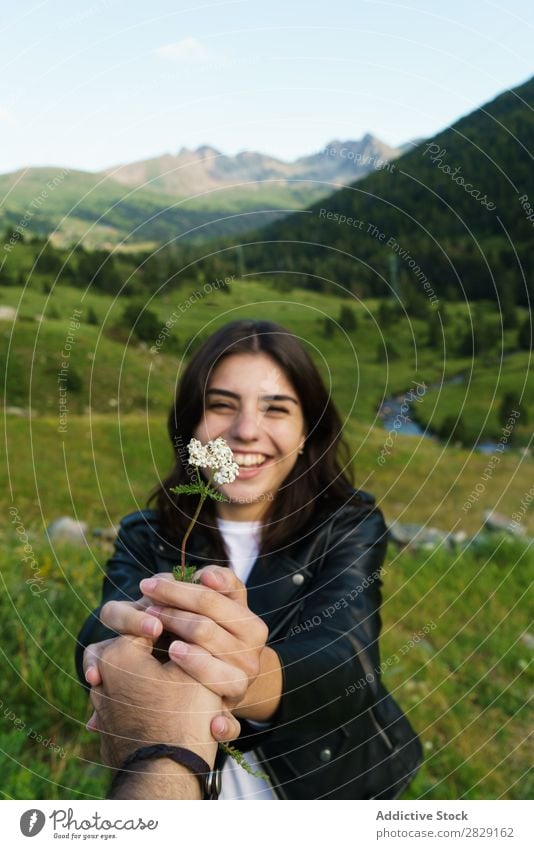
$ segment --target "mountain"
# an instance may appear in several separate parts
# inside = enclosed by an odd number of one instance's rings
[[[287,273],[287,282],[304,279],[309,287],[319,289],[332,285],[326,281],[334,281],[361,295],[387,295],[393,290],[418,292],[423,299],[433,290],[437,299],[451,295],[473,299],[499,299],[504,303],[528,304],[534,293],[534,169],[531,162],[534,143],[534,77],[526,83],[497,97],[430,139],[410,145],[407,153],[361,180],[283,219],[249,235],[251,244],[239,252],[248,272],[268,272],[277,269]]]
[[[287,162],[253,151],[243,151],[231,157],[212,147],[202,146],[194,150],[182,148],[177,155],[167,154],[155,158],[109,168],[104,173],[115,181],[130,187],[141,187],[182,197],[192,196],[252,181],[256,192],[261,192],[263,182],[272,180],[290,189],[292,181],[312,181],[327,182],[339,186],[351,183],[383,164],[400,156],[400,150],[390,147],[368,133],[359,141],[331,141],[322,151]]]
[[[59,168],[29,168],[0,176],[0,228],[7,234],[21,226],[26,234],[47,235],[54,232],[54,242],[65,245],[80,240],[88,247],[110,247],[122,240],[131,243],[165,241],[179,237],[191,241],[200,241],[243,232],[273,221],[330,193],[332,188],[350,183],[399,155],[399,151],[386,145],[368,134],[360,141],[332,142],[322,151],[289,163],[248,150],[230,157],[207,145],[191,150],[183,147],[177,155],[168,154],[148,160],[117,166],[98,174]]]

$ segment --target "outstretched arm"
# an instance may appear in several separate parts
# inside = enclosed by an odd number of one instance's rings
[[[221,715],[223,709],[221,699],[185,674],[174,663],[161,664],[152,657],[152,642],[142,638],[119,637],[100,647],[97,663],[101,683],[91,688],[91,700],[95,711],[87,726],[101,733],[101,752],[104,764],[119,770],[127,757],[141,747],[159,744],[183,747],[204,759],[212,769],[218,744],[211,734],[211,724],[216,723],[226,731],[226,739],[232,739],[239,734],[239,723],[230,715]],[[110,798],[200,798],[199,781],[186,768],[166,758],[136,762],[130,766]]]

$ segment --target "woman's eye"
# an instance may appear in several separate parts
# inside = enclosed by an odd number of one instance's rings
[[[231,409],[230,405],[222,402],[217,402],[219,403],[214,403],[209,405],[208,409],[213,409],[222,408]]]
[[[273,412],[286,413],[289,411],[285,408],[277,407],[273,406],[269,406],[266,410],[266,412]]]

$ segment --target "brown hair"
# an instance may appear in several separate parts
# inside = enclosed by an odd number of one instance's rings
[[[327,504],[330,512],[335,505],[346,502],[353,494],[351,475],[346,470],[350,463],[350,451],[343,439],[341,420],[314,362],[296,336],[284,327],[269,321],[245,319],[232,322],[223,326],[207,339],[191,358],[179,383],[175,400],[168,419],[168,432],[174,448],[176,460],[172,471],[153,491],[149,501],[154,501],[163,523],[163,529],[173,537],[183,538],[196,502],[189,496],[172,494],[169,489],[188,481],[187,446],[204,412],[204,395],[212,370],[227,355],[242,353],[265,353],[278,363],[297,393],[302,407],[307,433],[304,451],[270,503],[262,519],[261,553],[276,551],[290,544],[306,531],[312,519],[318,518]],[[213,562],[228,560],[224,544],[216,525],[214,502],[208,499],[203,508],[198,524],[202,526],[212,545]],[[343,465],[339,460],[340,448],[343,453]]]

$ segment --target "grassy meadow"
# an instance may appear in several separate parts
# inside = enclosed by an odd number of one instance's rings
[[[234,281],[229,292],[215,291],[190,302],[195,286],[184,286],[149,303],[162,327],[175,313],[178,318],[156,353],[129,333],[121,319],[127,300],[61,285],[46,293],[39,277],[29,285],[0,287],[0,305],[17,308],[16,322],[0,321],[0,359],[5,370],[4,463],[1,468],[2,527],[0,545],[4,631],[0,721],[4,798],[101,798],[108,778],[99,761],[96,737],[85,730],[88,703],[73,670],[74,642],[82,620],[97,601],[108,550],[90,535],[84,549],[48,544],[43,529],[58,516],[69,515],[88,522],[91,528],[108,526],[145,503],[148,492],[172,462],[164,419],[189,342],[234,318],[260,315],[283,323],[303,338],[322,372],[343,415],[345,432],[353,452],[355,484],[376,494],[388,521],[415,522],[476,537],[472,545],[421,552],[390,550],[385,568],[382,655],[385,681],[422,735],[426,760],[408,798],[528,798],[533,789],[528,777],[526,704],[533,684],[528,676],[532,642],[526,599],[534,558],[529,542],[481,535],[484,510],[521,514],[519,525],[534,536],[534,515],[527,497],[533,482],[528,405],[514,431],[514,439],[487,471],[490,457],[456,444],[390,434],[393,443],[383,463],[378,463],[388,435],[376,413],[382,398],[409,390],[418,381],[433,387],[460,373],[469,374],[464,383],[429,389],[416,413],[426,425],[460,411],[473,430],[499,439],[499,402],[505,391],[522,387],[534,397],[527,351],[515,351],[512,330],[505,331],[506,358],[497,350],[473,361],[453,352],[454,327],[467,320],[469,307],[451,303],[443,350],[430,346],[427,323],[423,319],[401,320],[383,334],[377,321],[378,302],[349,300],[297,289],[282,293],[268,280]],[[73,336],[68,369],[77,376],[67,394],[68,411],[60,431],[57,377],[69,332]],[[341,303],[352,307],[357,326],[325,333],[324,317],[338,318]],[[44,592],[32,595],[27,548],[31,546]],[[376,352],[394,340],[397,356],[384,359]],[[71,329],[73,311],[81,310],[81,326]],[[16,534],[12,509],[28,538]],[[473,505],[462,508],[474,492]]]

